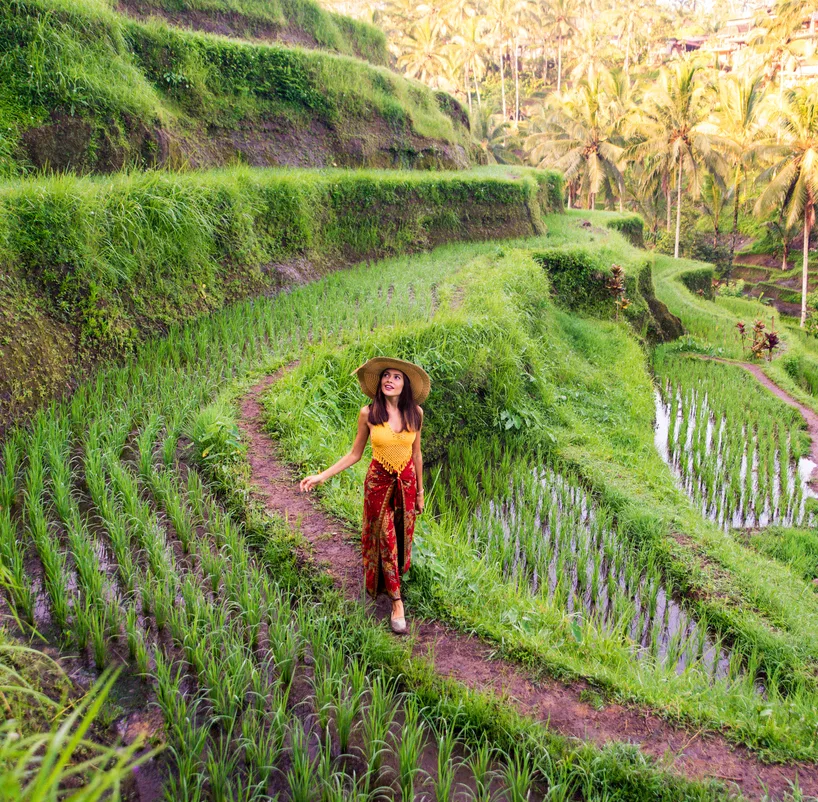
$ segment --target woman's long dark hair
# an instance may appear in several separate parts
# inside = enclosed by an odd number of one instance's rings
[[[420,429],[422,420],[419,406],[415,403],[409,377],[404,373],[404,384],[398,400],[398,408],[401,415],[404,430],[416,431]],[[379,425],[387,422],[389,418],[386,403],[386,398],[382,390],[381,381],[386,369],[380,374],[374,399],[370,407],[368,420],[371,425]]]

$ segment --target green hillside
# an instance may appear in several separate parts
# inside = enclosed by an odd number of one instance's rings
[[[328,12],[311,0],[212,0],[120,0],[112,5],[123,13],[142,18],[160,16],[175,25],[227,36],[277,41],[287,45],[331,50],[346,55],[352,55],[374,64],[388,65],[389,60],[384,33],[377,28],[345,16]]]
[[[12,0],[0,9],[0,150],[3,174],[12,175],[34,169],[110,172],[128,166],[209,166],[243,162],[253,165],[313,167],[334,166],[461,168],[470,165],[472,149],[466,122],[455,101],[387,70],[348,56],[281,45],[254,43],[180,29],[160,20],[141,22],[113,11],[101,0]]]

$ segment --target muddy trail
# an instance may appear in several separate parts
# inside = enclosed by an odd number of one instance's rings
[[[815,464],[809,483],[814,490],[818,491],[818,414],[810,408],[798,401],[767,376],[760,365],[754,363],[738,361],[703,355],[696,355],[696,357],[707,361],[713,361],[742,368],[752,374],[758,382],[786,404],[798,410],[807,424],[807,429],[811,442],[809,459]]]
[[[563,735],[602,745],[617,741],[635,744],[671,771],[692,779],[716,778],[751,799],[782,798],[796,781],[806,796],[818,796],[818,766],[811,764],[788,765],[765,764],[745,748],[731,743],[718,733],[676,727],[645,708],[608,703],[599,711],[579,698],[588,686],[579,681],[567,685],[552,680],[534,681],[520,665],[493,656],[494,650],[489,644],[434,621],[412,620],[411,610],[407,610],[415,656],[429,659],[438,673],[472,688],[507,699],[522,714]],[[276,381],[281,371],[256,384],[241,401],[239,425],[245,437],[257,495],[268,509],[300,521],[301,532],[311,545],[311,558],[318,567],[326,570],[348,598],[360,598],[362,583],[361,557],[356,536],[340,520],[332,518],[298,490],[297,480],[279,455],[276,445],[265,432],[260,396]],[[374,614],[386,622],[389,615],[388,601],[382,596]]]

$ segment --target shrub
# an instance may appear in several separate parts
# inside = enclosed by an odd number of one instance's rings
[[[707,267],[685,271],[679,276],[682,282],[690,292],[704,297],[711,300],[714,298],[713,281],[715,276],[713,268]]]
[[[606,223],[607,227],[620,232],[634,246],[638,248],[645,248],[644,233],[644,222],[641,216],[636,214],[619,216],[610,220]]]

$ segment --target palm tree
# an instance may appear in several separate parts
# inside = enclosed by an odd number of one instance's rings
[[[514,22],[513,17],[513,0],[492,0],[490,7],[490,15],[493,22],[493,38],[498,54],[501,82],[501,101],[503,118],[508,119],[506,96],[505,73],[505,56]]]
[[[759,138],[761,131],[761,111],[763,107],[764,93],[761,75],[732,75],[719,83],[719,101],[712,132],[714,144],[719,147],[730,157],[733,182],[733,224],[730,245],[730,264],[733,264],[737,236],[741,185],[745,183],[748,160],[751,156],[754,142]]]
[[[683,176],[687,172],[689,188],[695,192],[698,188],[700,164],[704,161],[712,164],[716,159],[716,154],[711,148],[710,139],[701,127],[707,111],[704,101],[704,87],[697,80],[698,67],[692,60],[681,60],[662,72],[657,88],[649,97],[641,112],[640,128],[641,140],[632,148],[634,157],[654,160],[660,164],[672,165],[675,173],[677,198],[674,256],[678,259],[681,224],[681,207]]]
[[[515,133],[509,131],[510,123],[500,115],[492,113],[488,106],[482,106],[471,116],[471,132],[486,156],[489,164],[520,164],[520,159],[514,151],[521,145]]]
[[[793,59],[794,34],[800,29],[814,7],[814,0],[778,0],[773,9],[773,13],[769,14],[766,10],[759,12],[757,19],[757,31],[751,42],[759,52],[763,54],[768,67],[767,78],[772,82],[788,61]]]
[[[788,260],[791,242],[793,241],[800,231],[800,222],[796,221],[793,225],[788,224],[787,219],[784,214],[782,209],[779,214],[777,219],[766,221],[764,225],[772,236],[781,243],[782,251],[782,264],[781,268],[783,272],[789,269]]]
[[[580,191],[587,194],[588,208],[593,210],[597,194],[605,187],[615,187],[620,191],[624,184],[621,168],[624,149],[612,141],[616,133],[617,119],[610,112],[612,107],[606,95],[605,78],[592,70],[586,79],[551,112],[543,110],[537,123],[542,130],[529,136],[526,141],[530,161],[539,167],[552,166],[562,170],[567,183],[579,182]]]
[[[710,220],[713,226],[713,244],[714,250],[718,245],[718,240],[720,233],[720,226],[721,218],[727,203],[727,195],[722,177],[716,174],[708,173],[703,180],[699,204],[702,210]]]
[[[561,92],[562,74],[563,41],[576,31],[575,19],[577,11],[576,0],[549,0],[544,15],[544,26],[554,29],[558,42],[557,85],[557,93]]]
[[[765,143],[756,149],[760,156],[774,159],[772,166],[761,177],[774,176],[758,199],[755,211],[762,213],[778,208],[785,214],[788,225],[801,219],[803,230],[802,283],[802,304],[800,326],[804,326],[807,314],[809,241],[815,221],[815,207],[818,200],[818,90],[814,86],[788,90],[784,97],[785,101],[780,120],[786,141]]]
[[[442,33],[442,24],[440,20],[429,17],[425,17],[414,25],[409,34],[404,37],[400,43],[402,54],[397,61],[397,65],[410,77],[437,88],[441,88],[452,72],[447,52],[447,45]]]
[[[468,98],[470,112],[472,112],[472,105],[470,83],[470,78],[473,83],[477,97],[478,108],[482,108],[479,80],[486,70],[486,55],[487,51],[486,36],[488,32],[488,22],[485,17],[472,14],[464,20],[459,33],[452,38],[452,44],[458,48],[458,56],[463,66],[465,86]]]

